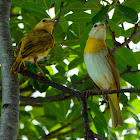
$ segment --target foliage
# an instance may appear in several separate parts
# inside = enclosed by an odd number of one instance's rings
[[[49,79],[63,85],[69,86],[72,85],[83,78],[88,75],[83,60],[83,52],[88,35],[88,33],[94,23],[99,21],[104,22],[104,15],[110,12],[114,7],[115,9],[113,15],[108,21],[111,28],[115,33],[116,38],[122,36],[128,39],[133,32],[135,23],[138,21],[138,14],[140,11],[140,0],[126,0],[120,4],[116,0],[110,4],[105,0],[102,1],[98,0],[86,0],[88,1],[80,0],[64,0],[64,8],[58,25],[54,33],[55,43],[55,47],[50,51],[49,56],[54,56],[47,60],[43,60],[39,62],[43,71]],[[20,112],[19,135],[19,140],[25,137],[30,140],[36,140],[70,123],[72,123],[56,133],[54,140],[83,138],[84,136],[82,125],[82,116],[74,122],[72,121],[81,115],[81,109],[79,101],[75,98],[67,100],[52,102],[35,103],[31,101],[27,103],[21,100]],[[89,111],[90,127],[93,132],[105,136],[109,139],[130,139],[140,139],[139,131],[140,129],[140,119],[138,116],[140,108],[139,94],[130,93],[132,94],[120,94],[120,102],[123,107],[122,113],[124,121],[124,125],[115,129],[111,127],[109,122],[110,118],[110,113],[109,109],[106,109],[107,103],[105,105],[101,105],[102,96],[94,96],[92,102],[88,98],[88,107],[92,109]],[[10,18],[10,30],[14,50],[22,37],[32,30],[37,23],[43,18],[51,15],[50,11],[45,12],[53,7],[56,18],[58,17],[60,10],[61,0],[13,0],[12,3]],[[19,74],[19,80],[21,95],[27,97],[35,97],[36,90],[42,93],[38,96],[43,96],[45,92],[45,97],[54,96],[59,94],[62,92],[44,84],[39,83],[35,80]],[[115,54],[118,67],[120,73],[124,72],[127,66],[131,66],[133,71],[138,70],[138,64],[140,64],[139,53],[140,53],[138,49],[134,53],[135,48],[133,47],[140,41],[140,36],[138,36],[131,42],[135,43],[130,46],[131,50],[129,48],[125,47],[120,48]],[[135,74],[126,74],[121,77],[121,88],[129,88],[128,83],[133,87],[137,89],[140,88],[140,72]],[[89,79],[76,87],[76,89],[83,91],[87,89],[93,89],[93,82]],[[109,47],[113,48],[113,41],[109,32],[107,30],[107,37],[106,42]],[[37,74],[38,70],[34,64],[27,64],[27,69],[32,72]],[[133,27],[126,30],[121,25],[125,22],[131,23]],[[64,133],[73,129],[74,128],[78,128],[74,131],[66,134]],[[31,110],[27,110],[27,105],[32,106]],[[45,66],[45,64],[53,64],[53,69],[51,65]],[[88,9],[92,13],[87,13]],[[57,136],[62,133],[64,135]],[[18,25],[23,25],[23,29],[22,27]]]

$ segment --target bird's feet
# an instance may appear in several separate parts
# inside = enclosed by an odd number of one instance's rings
[[[39,82],[41,77],[45,77],[46,76],[42,73],[44,72],[40,72],[39,76],[37,80]]]
[[[106,90],[104,89],[103,89],[99,91],[99,94],[102,95],[104,100],[107,100],[107,95],[105,94]]]
[[[86,98],[89,98],[87,97],[91,96],[91,102],[93,98],[93,94],[92,96],[91,93],[93,90],[86,90],[82,92],[82,94],[86,94]]]

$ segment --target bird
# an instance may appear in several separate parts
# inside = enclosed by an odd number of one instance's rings
[[[101,91],[106,90],[116,90],[120,89],[120,77],[117,66],[115,58],[110,49],[105,42],[106,37],[106,33],[105,24],[103,23],[97,23],[93,25],[93,26],[89,33],[89,34],[84,51],[84,60],[87,71],[90,77],[95,85],[95,87]],[[109,102],[110,109],[112,121],[112,127],[115,128],[119,126],[122,126],[123,124],[122,114],[119,106],[119,102],[118,95],[116,94],[107,94],[107,98]]]
[[[54,20],[53,20],[49,18],[43,18],[34,28],[34,29],[22,38],[19,43],[16,50],[15,49],[14,55],[15,59],[13,63],[10,71],[10,75],[12,75],[19,72],[20,70],[21,64],[26,61],[34,62],[36,65],[40,73],[40,77],[43,74],[42,71],[37,63],[37,61],[45,57],[49,52],[54,45],[54,38],[52,34],[54,24]]]

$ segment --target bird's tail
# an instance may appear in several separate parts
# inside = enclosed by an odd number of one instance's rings
[[[20,67],[22,63],[22,60],[20,59],[16,59],[13,64],[10,71],[10,75],[14,75],[12,74],[17,73],[20,71]]]
[[[119,106],[119,102],[118,99],[117,94],[111,94],[113,95],[108,95],[109,99],[108,98],[109,102],[110,109],[112,121],[112,127],[115,128],[119,125],[122,126],[123,124],[122,114]]]

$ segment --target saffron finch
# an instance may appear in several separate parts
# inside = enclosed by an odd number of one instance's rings
[[[37,61],[41,59],[46,56],[54,45],[54,39],[52,35],[53,25],[54,25],[54,21],[49,18],[43,18],[34,28],[34,29],[21,39],[19,44],[15,52],[15,60],[12,66],[10,71],[10,75],[14,75],[12,74],[17,73],[20,71],[20,67],[23,61],[29,61],[34,62],[39,70],[40,74],[42,74],[42,72],[40,68],[37,63]]]

